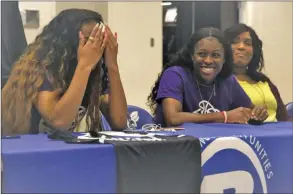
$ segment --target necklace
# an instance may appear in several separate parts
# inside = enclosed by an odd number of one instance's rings
[[[196,80],[197,84],[204,87],[213,87],[214,85],[215,84],[211,85],[206,85],[201,83]]]
[[[201,84],[196,80],[198,91],[199,89],[200,98],[201,96],[201,102],[203,99],[202,95],[199,85],[203,85],[205,87],[210,87],[212,86],[208,86]],[[209,103],[214,93],[214,96],[216,96],[215,87],[215,82],[212,87],[213,87],[212,93],[211,94],[208,100]]]

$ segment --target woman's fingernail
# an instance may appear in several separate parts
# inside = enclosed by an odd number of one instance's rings
[[[103,24],[100,24],[99,27],[99,29],[103,29]]]
[[[79,31],[79,38],[83,38],[83,35],[81,31]]]

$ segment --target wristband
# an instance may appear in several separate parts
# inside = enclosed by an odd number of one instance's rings
[[[223,111],[221,112],[224,117],[224,123],[227,123],[227,119],[228,120],[226,111]]]

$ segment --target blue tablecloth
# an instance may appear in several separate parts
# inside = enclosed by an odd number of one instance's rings
[[[18,139],[10,139],[2,140],[2,153],[3,171],[4,193],[98,193],[116,193],[116,156],[112,145],[97,144],[93,145],[85,144],[67,144],[63,142],[50,140],[44,134],[38,135],[25,135]]]
[[[202,145],[203,177],[202,191],[243,192],[251,191],[255,192],[282,193],[293,193],[293,144],[292,123],[269,123],[261,126],[245,125],[221,124],[184,124],[186,130],[179,132],[183,134],[199,137]],[[83,144],[85,145],[67,144],[63,142],[50,140],[44,135],[26,135],[18,139],[2,140],[2,158],[4,170],[4,192],[17,193],[17,192],[30,193],[115,193],[116,189],[116,160],[113,146],[97,144],[93,145]]]
[[[223,124],[206,124],[202,125],[190,124],[186,124],[184,134],[200,137],[202,149],[202,163],[203,181],[201,187],[201,191],[205,193],[219,193],[227,192],[248,193],[293,193],[293,122],[285,122],[283,123],[270,123],[259,126],[249,125]]]

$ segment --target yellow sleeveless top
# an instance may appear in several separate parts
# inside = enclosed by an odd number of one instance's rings
[[[277,122],[276,114],[277,108],[277,102],[267,82],[261,82],[261,81],[255,84],[251,84],[246,81],[242,81],[238,80],[239,83],[251,100],[254,105],[259,106],[265,105],[267,108],[268,114],[268,118],[263,122]]]

